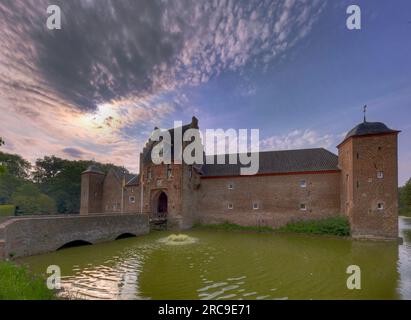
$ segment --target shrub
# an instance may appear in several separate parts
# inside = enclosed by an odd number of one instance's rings
[[[347,218],[342,216],[337,216],[318,220],[314,220],[293,222],[289,223],[285,226],[278,229],[277,230],[281,232],[291,232],[304,233],[321,234],[325,234],[343,236],[350,236],[350,226]]]
[[[0,216],[13,216],[15,212],[15,206],[13,205],[0,205]]]

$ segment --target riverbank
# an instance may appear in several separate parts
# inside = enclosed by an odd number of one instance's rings
[[[25,267],[16,265],[11,262],[1,261],[0,264],[0,300],[49,300],[56,299],[53,291],[48,289],[44,279],[40,277],[32,275]]]
[[[262,232],[303,233],[321,235],[350,236],[350,226],[348,221],[345,217],[339,216],[317,220],[313,220],[292,222],[282,227],[275,229],[268,226],[243,226],[227,222],[220,224],[198,224],[194,225],[194,228],[201,229],[207,229],[227,231]]]

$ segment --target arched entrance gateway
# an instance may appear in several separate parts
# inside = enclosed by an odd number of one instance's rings
[[[161,190],[157,190],[153,195],[152,200],[152,208],[150,222],[150,229],[162,230],[167,228],[168,201],[167,193]]]
[[[157,216],[160,218],[166,218],[168,210],[168,198],[165,192],[161,192],[159,196],[158,195],[157,208]]]

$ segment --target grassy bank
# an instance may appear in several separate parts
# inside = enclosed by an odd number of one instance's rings
[[[319,220],[314,220],[293,222],[288,224],[287,225],[276,230],[280,232],[310,233],[311,234],[333,235],[342,236],[350,236],[350,226],[347,218],[338,216]]]
[[[13,216],[15,211],[15,206],[13,205],[0,205],[0,216]]]
[[[46,285],[44,279],[31,275],[26,268],[16,265],[10,262],[0,262],[0,300],[46,300],[55,299],[53,291],[49,290]]]
[[[300,221],[290,223],[283,227],[276,229],[274,229],[268,226],[243,226],[227,222],[219,224],[197,224],[193,227],[197,228],[228,231],[239,231],[262,232],[285,232],[304,233],[325,235],[350,236],[350,228],[348,220],[344,217],[337,216],[339,217],[333,217],[320,220]]]
[[[243,226],[227,222],[223,222],[225,223],[217,224],[196,224],[195,223],[194,228],[208,229],[218,230],[229,231],[243,231],[262,232],[273,232],[274,230],[273,228],[266,226],[260,226],[262,227],[254,226]]]

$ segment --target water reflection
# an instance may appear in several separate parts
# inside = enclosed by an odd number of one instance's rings
[[[358,299],[411,299],[411,219],[401,219],[401,235],[404,239],[404,246],[391,242],[354,241],[347,239],[293,235],[281,235],[207,231],[187,231],[187,237],[178,236],[177,242],[190,242],[186,245],[169,245],[175,237],[166,232],[156,232],[146,236],[86,247],[79,247],[44,255],[31,257],[21,260],[36,272],[44,272],[49,264],[57,264],[62,268],[64,293],[66,297],[93,299]],[[362,290],[348,290],[346,286],[347,275],[346,268],[352,264],[360,266],[362,273]]]

